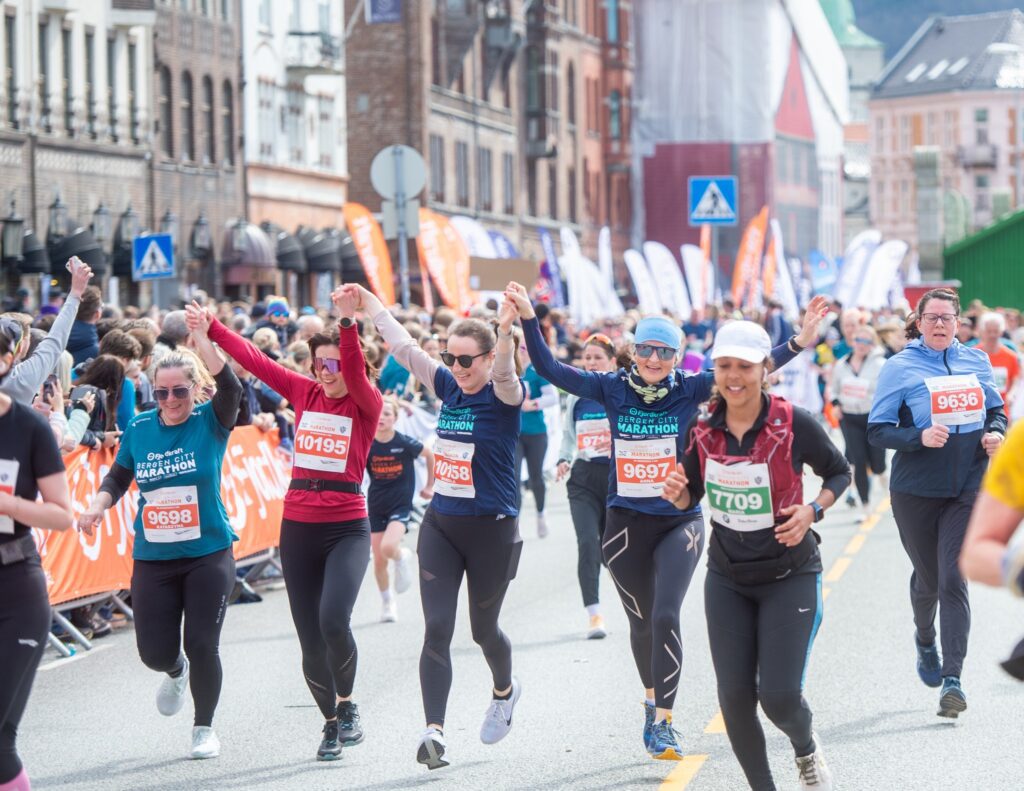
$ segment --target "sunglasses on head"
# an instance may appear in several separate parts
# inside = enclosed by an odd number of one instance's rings
[[[456,361],[462,368],[467,369],[471,367],[475,359],[490,353],[485,351],[475,355],[470,355],[466,354],[460,355],[454,355],[446,351],[440,354],[443,363],[449,368],[453,366]]]
[[[870,338],[855,338],[854,341],[855,343],[863,345],[870,345],[875,342]]]
[[[677,354],[677,350],[667,347],[657,347],[647,344],[637,344],[635,347],[635,353],[638,358],[645,359],[656,353],[659,361],[669,361]]]
[[[341,363],[340,359],[318,357],[314,359],[314,364],[317,371],[324,371],[335,375],[341,372]]]
[[[599,343],[610,347],[614,346],[611,340],[607,335],[600,333],[593,333],[587,339],[587,343]]]
[[[186,399],[194,387],[191,385],[189,386],[175,386],[171,388],[154,388],[153,393],[154,398],[158,401],[167,401],[172,395],[176,399]]]

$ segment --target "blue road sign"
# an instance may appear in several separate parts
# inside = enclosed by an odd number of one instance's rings
[[[737,180],[735,176],[715,176],[711,177],[690,177],[688,181],[688,204],[689,224],[694,226],[705,225],[736,225],[738,221],[737,210]]]
[[[132,281],[138,281],[164,279],[171,279],[175,277],[174,259],[172,238],[170,234],[152,234],[136,237],[133,241],[133,254]]]
[[[383,23],[392,23],[401,22],[402,18],[402,0],[366,0],[365,7],[365,20],[368,25]]]

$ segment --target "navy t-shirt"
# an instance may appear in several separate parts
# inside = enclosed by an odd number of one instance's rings
[[[373,441],[368,456],[367,467],[370,483],[367,498],[367,507],[370,514],[390,515],[411,509],[416,480],[414,462],[423,451],[423,443],[396,431],[393,438],[387,442]]]
[[[45,418],[35,410],[13,400],[10,407],[0,419],[0,488],[16,496],[32,501],[37,500],[38,492],[37,480],[64,471],[65,467],[53,433]],[[30,532],[30,525],[0,515],[0,543],[12,541]]]

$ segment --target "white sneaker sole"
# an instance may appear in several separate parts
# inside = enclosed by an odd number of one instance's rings
[[[499,742],[507,736],[511,729],[513,724],[514,711],[518,701],[521,696],[522,687],[518,680],[513,680],[512,704],[511,708],[512,712],[507,722],[505,729],[495,738],[489,738],[484,731],[489,720],[485,720],[485,725],[481,730],[481,742],[485,744],[492,745]]]
[[[428,739],[421,742],[417,751],[417,762],[427,766],[428,769],[432,770],[448,766],[450,762],[444,758],[446,750],[444,745],[440,742],[433,739]]]

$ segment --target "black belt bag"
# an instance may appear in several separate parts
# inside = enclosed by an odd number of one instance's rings
[[[35,541],[30,533],[8,542],[0,543],[0,566],[6,566],[11,565],[38,557]]]
[[[746,585],[759,585],[779,581],[787,578],[796,572],[815,556],[819,540],[817,534],[810,530],[814,540],[804,540],[796,547],[791,548],[787,547],[783,554],[775,558],[757,561],[734,562],[729,559],[719,542],[716,531],[712,531],[711,539],[708,544],[709,557],[720,570],[735,583]]]
[[[289,490],[320,491],[330,491],[354,494],[362,494],[362,489],[359,483],[348,481],[325,480],[319,479],[292,479],[289,485]]]

